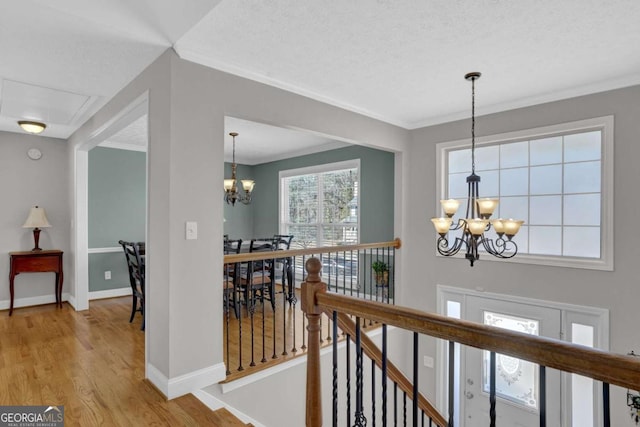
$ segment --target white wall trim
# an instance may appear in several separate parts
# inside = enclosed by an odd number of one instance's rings
[[[205,387],[218,383],[226,378],[226,368],[223,362],[169,379],[151,363],[147,363],[147,378],[169,399],[173,399],[189,393],[192,393]]]
[[[233,414],[236,418],[240,419],[243,423],[250,424],[256,427],[267,427],[240,411],[226,404],[205,391],[201,390],[194,391],[192,394],[212,410],[215,411],[223,407]]]
[[[104,148],[109,148],[116,149],[133,151],[140,152],[147,152],[147,147],[141,145],[129,144],[120,142],[108,141],[108,140],[99,144],[98,146]]]
[[[130,286],[119,288],[97,291],[89,291],[89,300],[94,300],[112,298],[131,295],[132,291]]]
[[[101,248],[89,248],[88,251],[89,254],[108,253],[113,253],[122,252],[124,248],[120,247],[103,247]]]
[[[18,308],[49,304],[53,304],[56,302],[55,295],[45,295],[30,297],[22,298],[18,298],[14,299],[14,309]],[[0,300],[0,310],[8,310],[10,307],[10,300]],[[69,300],[69,293],[62,293],[62,301],[64,302]]]

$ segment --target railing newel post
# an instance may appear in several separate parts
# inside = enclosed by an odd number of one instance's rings
[[[322,267],[321,263],[317,258],[313,257],[306,261],[305,266],[307,273],[306,281],[301,284],[301,307],[308,320],[307,330],[308,334],[307,369],[306,396],[306,427],[322,427],[321,371],[320,373],[320,346],[321,330],[320,321],[323,311],[316,305],[316,294],[326,292],[328,286],[321,281],[319,273]]]

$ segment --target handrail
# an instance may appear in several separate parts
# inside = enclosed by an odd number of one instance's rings
[[[224,255],[224,264],[231,263],[254,261],[258,260],[273,259],[276,253],[275,258],[284,258],[300,256],[308,256],[317,254],[336,253],[369,249],[392,247],[398,250],[401,246],[401,240],[397,238],[393,241],[370,243],[353,245],[329,246],[314,248],[306,248],[302,249],[286,250],[247,253]]]
[[[387,361],[387,366],[388,378],[398,385],[401,390],[409,395],[413,393],[413,386],[409,379],[391,362]],[[434,425],[443,427],[447,425],[447,421],[445,419],[422,394],[418,394],[418,407],[433,421]],[[365,334],[361,335],[361,343],[363,351],[370,359],[374,360],[378,368],[382,368],[382,362],[383,356],[381,351],[373,341]],[[338,313],[338,324],[341,330],[353,337],[356,334],[354,321],[345,313]],[[332,311],[326,309],[325,314],[331,318],[332,316]]]
[[[364,318],[442,339],[519,358],[545,366],[581,375],[629,389],[640,389],[640,361],[635,357],[610,353],[600,350],[549,338],[530,335],[523,333],[456,319],[412,309],[325,292],[314,292],[316,306],[325,311],[336,311]]]

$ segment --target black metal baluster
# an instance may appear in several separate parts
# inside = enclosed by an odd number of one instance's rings
[[[226,375],[229,375],[231,373],[229,369],[230,363],[230,355],[229,342],[230,338],[229,327],[230,320],[229,305],[229,297],[227,291],[227,286],[229,286],[229,275],[228,271],[229,267],[228,264],[224,264],[225,278],[225,297],[224,301],[225,303],[226,317],[225,321],[226,321],[226,357],[225,361],[226,369]],[[235,305],[233,309],[236,309]]]
[[[332,426],[337,427],[338,423],[338,341],[337,336],[338,332],[337,323],[337,312],[333,310],[333,333],[334,337],[333,342],[333,352],[332,356],[333,370],[333,401],[332,410],[333,422]]]
[[[287,356],[287,330],[286,326],[287,322],[287,307],[286,303],[287,299],[287,291],[286,287],[287,275],[286,270],[288,261],[285,259],[280,259],[283,263],[283,269],[281,281],[282,285],[283,302],[282,306],[283,330],[282,328],[283,350],[282,355]],[[273,353],[272,357],[273,359],[277,358],[276,353],[276,338],[277,334],[276,329],[276,315],[277,315],[274,304],[273,321]],[[275,302],[275,277],[276,261],[274,258],[272,269],[273,268],[274,274],[273,272],[274,281],[272,289],[274,289],[274,295],[271,295]],[[291,307],[291,302],[289,302],[289,310]],[[295,340],[295,333],[293,339]],[[293,347],[295,349],[295,342]]]
[[[347,425],[351,425],[351,366],[350,362],[351,344],[351,338],[350,334],[346,334],[346,371],[347,385],[346,389],[347,397],[346,395],[347,403],[346,411],[347,413]]]
[[[243,371],[244,369],[243,365],[242,364],[242,349],[243,345],[242,326],[242,313],[243,311],[241,306],[239,311],[238,326],[238,335],[239,363],[238,371]],[[240,301],[237,302],[240,304]]]
[[[397,383],[394,382],[394,400],[393,398],[394,404],[394,414],[393,412],[394,427],[398,426],[397,425],[397,418],[398,416],[397,411],[398,407],[397,396],[398,387]]]
[[[296,331],[296,308],[297,298],[295,294],[295,261],[296,257],[291,257],[290,259],[291,264],[289,265],[290,271],[287,272],[289,291],[289,311],[292,315],[290,317],[292,324],[292,335],[293,346],[291,350],[294,354],[297,352],[296,344],[297,340]],[[284,308],[283,311],[284,314]]]
[[[372,409],[372,416],[371,414],[372,422],[372,427],[375,427],[376,423],[376,408],[375,401],[376,403],[375,390],[375,377],[376,367],[375,360],[371,359],[371,387]]]
[[[449,341],[448,358],[448,412],[449,418],[448,423],[448,427],[454,427],[454,394],[455,386],[454,382],[455,360],[455,341]]]
[[[355,348],[356,356],[356,403],[355,422],[354,427],[362,427],[366,426],[366,419],[363,412],[363,357],[361,341],[361,331],[360,318],[356,317],[357,320],[356,325],[356,350]]]
[[[403,426],[407,426],[407,393],[405,392],[403,392]]]
[[[262,276],[262,357],[261,362],[264,363],[267,361],[266,357],[265,334],[265,294],[264,296],[265,290],[265,272],[263,267]],[[275,323],[275,307],[274,305],[273,314],[273,319]],[[275,327],[273,333],[275,340]],[[273,295],[269,296],[273,299]]]
[[[496,356],[495,352],[490,352],[490,408],[489,412],[490,418],[490,427],[495,427],[496,417]]]
[[[540,364],[539,369],[539,399],[540,405],[539,409],[540,423],[540,427],[546,427],[546,367]]]
[[[424,427],[425,423],[425,415],[424,411],[421,411],[421,427]]]
[[[604,382],[602,383],[603,397],[603,427],[610,427],[610,388],[609,383]]]
[[[383,323],[382,328],[382,426],[386,427],[387,423],[387,325]]]
[[[417,427],[418,423],[418,365],[418,333],[414,331],[413,350],[413,400],[412,404],[413,408],[412,414],[413,418],[413,426]]]
[[[254,356],[255,344],[254,316],[255,314],[255,301],[249,302],[251,301],[247,301],[247,304],[249,304],[249,309],[251,325],[251,332],[250,336],[251,340],[251,361],[249,366],[253,367],[255,364]]]

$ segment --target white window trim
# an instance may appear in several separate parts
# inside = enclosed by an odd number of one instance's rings
[[[614,194],[613,188],[614,136],[614,115],[589,119],[493,135],[476,138],[476,146],[536,139],[555,135],[561,133],[578,133],[593,130],[602,130],[603,144],[601,164],[601,259],[593,259],[562,256],[549,256],[525,254],[518,253],[515,257],[508,259],[500,259],[487,255],[481,254],[481,261],[493,261],[577,268],[610,271],[614,270],[613,212]],[[439,201],[446,192],[446,156],[448,151],[457,148],[471,148],[471,138],[436,144],[436,186],[438,190],[434,212],[440,213],[441,208]],[[460,253],[455,257],[464,258],[464,254]],[[442,257],[436,250],[436,255]]]
[[[294,176],[315,174],[340,170],[357,168],[358,194],[358,203],[357,218],[358,222],[357,237],[357,241],[360,242],[361,222],[361,211],[360,207],[362,190],[361,171],[361,164],[360,159],[353,159],[338,162],[328,163],[293,169],[283,170],[279,171],[278,188],[279,210],[278,214],[279,222],[278,227],[280,233],[284,233],[283,224],[285,222],[284,213],[287,207],[287,200],[284,199],[282,188],[282,179]]]

